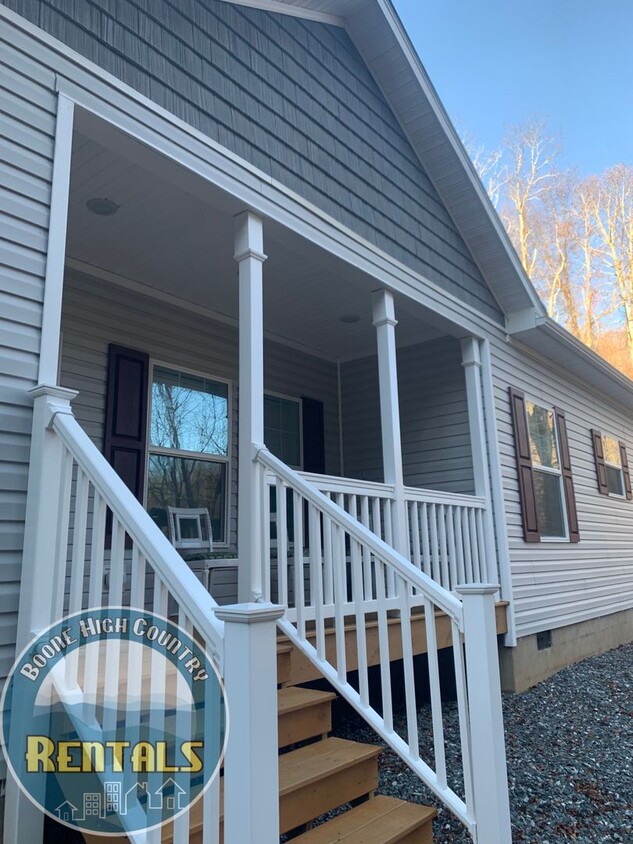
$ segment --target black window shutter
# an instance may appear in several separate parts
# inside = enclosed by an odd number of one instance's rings
[[[540,536],[536,505],[531,455],[524,393],[509,387],[509,392],[513,426],[519,486],[519,492],[522,516],[524,540],[528,542],[540,542]]]
[[[324,425],[324,407],[322,402],[311,398],[302,397],[303,471],[321,474],[325,474],[325,448]]]
[[[624,442],[620,441],[619,445],[622,469],[624,482],[626,498],[630,500],[633,499],[633,492],[632,488],[627,454]]]
[[[569,444],[564,411],[554,406],[561,459],[561,464],[568,520],[570,542],[575,543],[580,541],[579,529],[575,496],[572,473]]]
[[[599,492],[604,495],[609,495],[608,485],[601,432],[595,429],[591,429],[591,434],[593,442],[594,454],[597,476],[597,480]]]
[[[146,453],[148,398],[149,356],[139,351],[111,344],[109,350],[104,445],[104,455],[135,496],[142,502],[143,496]]]

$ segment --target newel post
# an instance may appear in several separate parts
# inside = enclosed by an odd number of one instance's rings
[[[253,444],[264,444],[263,401],[264,397],[263,332],[263,264],[266,259],[263,249],[263,226],[261,218],[248,210],[235,217],[235,257],[239,270],[239,423],[238,512],[238,546],[240,565],[238,571],[238,593],[240,602],[255,600],[263,594],[262,582],[261,523],[264,503],[259,500],[261,488],[258,473],[263,470],[253,460]]]
[[[463,602],[465,648],[471,745],[473,793],[477,844],[512,844],[503,717],[495,613],[495,595],[499,587],[495,583],[458,586],[456,590]]]
[[[29,391],[34,400],[30,457],[25,520],[25,526],[16,647],[16,653],[20,653],[36,633],[47,627],[61,615],[66,554],[66,548],[61,546],[60,539],[63,534],[62,518],[64,494],[69,495],[69,488],[65,487],[64,456],[63,443],[49,426],[56,413],[71,413],[70,402],[78,393],[56,386],[40,385]],[[40,841],[42,836],[43,815],[20,791],[11,775],[7,780],[7,789],[4,833],[7,844],[16,844],[20,841]]]
[[[380,409],[384,478],[384,482],[394,486],[395,498],[393,512],[393,543],[396,550],[408,559],[410,555],[409,544],[406,527],[406,505],[404,495],[404,487],[398,385],[395,331],[396,321],[393,293],[385,289],[379,289],[372,293],[373,309],[373,324],[376,330],[379,379]]]
[[[267,603],[255,603],[216,608],[216,616],[225,623],[224,675],[226,699],[229,715],[229,736],[224,767],[224,841],[228,844],[279,844],[278,737],[276,622],[284,614],[284,608]]]

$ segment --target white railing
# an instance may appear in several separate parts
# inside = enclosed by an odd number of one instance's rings
[[[390,491],[381,485],[363,492],[347,481],[299,475],[262,447],[255,449],[255,459],[261,468],[261,496],[265,513],[262,528],[263,557],[261,579],[265,598],[289,606],[280,628],[384,740],[461,821],[479,844],[510,844],[510,831],[494,609],[495,586],[465,586],[459,599],[383,541],[378,530],[391,499]],[[449,769],[444,732],[445,712],[440,689],[439,648],[452,644],[461,755],[459,766]],[[414,664],[414,652],[426,651],[426,678],[430,699],[430,724],[420,724],[415,686],[421,682],[422,665]],[[395,714],[391,661],[399,659],[404,690],[404,715]],[[420,748],[421,731],[431,727],[433,748],[423,759]],[[370,701],[370,666],[377,663],[376,680],[380,703]],[[448,626],[448,641],[439,642],[439,632]],[[367,640],[370,627],[377,631],[377,643]],[[490,746],[481,745],[480,736],[487,735]],[[314,485],[326,486],[326,495]]]
[[[458,585],[498,581],[495,549],[487,550],[484,523],[486,507],[485,499],[475,496],[449,493],[412,487],[404,487],[405,527],[409,543],[410,560],[417,568],[452,593]],[[393,530],[396,495],[394,485],[306,473],[300,473],[302,477],[389,545],[394,546]]]
[[[34,568],[31,579],[40,587],[26,591],[19,611],[30,636],[62,618],[88,609],[129,607],[167,618],[177,624],[214,662],[224,682],[232,723],[224,764],[223,804],[219,776],[192,807],[172,821],[169,839],[174,844],[188,844],[193,834],[208,844],[279,844],[277,758],[276,622],[282,611],[275,607],[245,605],[221,609],[75,420],[68,400],[70,392],[45,386],[36,389],[33,434],[34,445],[27,508],[27,527]],[[60,699],[70,706],[82,702],[82,717],[74,727],[105,737],[120,728],[117,713],[126,713],[125,739],[131,741],[148,728],[169,735],[176,729],[193,728],[193,715],[174,708],[174,699],[187,699],[180,674],[158,652],[130,646],[126,641],[106,642],[89,655],[75,653],[58,666],[54,678]],[[140,835],[130,830],[130,840],[160,844],[160,828]],[[206,695],[202,717],[220,717],[216,692],[212,701]],[[245,807],[250,796],[254,806],[269,806],[245,825]],[[19,844],[18,824],[9,823],[8,844]],[[205,742],[204,770],[210,770],[213,741]],[[254,796],[244,789],[244,779],[263,783]],[[202,735],[214,736],[219,725],[204,722]],[[152,701],[142,720],[137,705],[141,699]],[[254,754],[252,738],[254,730],[265,735]],[[162,786],[162,776],[151,774],[147,786]]]

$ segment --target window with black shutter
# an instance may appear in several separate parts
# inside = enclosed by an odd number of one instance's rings
[[[527,398],[523,392],[510,388],[509,393],[512,414],[524,540],[529,543],[544,540],[579,541],[579,532],[565,414],[560,408],[548,407]]]
[[[591,433],[593,445],[598,487],[600,494],[618,497],[625,497],[630,500],[633,496],[627,453],[625,443],[614,437],[602,433],[596,429],[592,429]]]

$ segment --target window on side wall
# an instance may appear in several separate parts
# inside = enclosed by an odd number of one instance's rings
[[[201,375],[154,365],[151,383],[146,507],[159,525],[166,530],[166,506],[189,507],[207,507],[210,514],[214,543],[227,543],[226,517],[229,452],[229,388],[227,383],[211,379]]]
[[[591,433],[593,442],[597,476],[598,488],[601,494],[630,499],[633,498],[627,452],[625,443],[594,429]]]
[[[565,415],[561,409],[527,398],[524,393],[510,388],[510,394],[524,539],[528,542],[551,541],[580,541]]]

